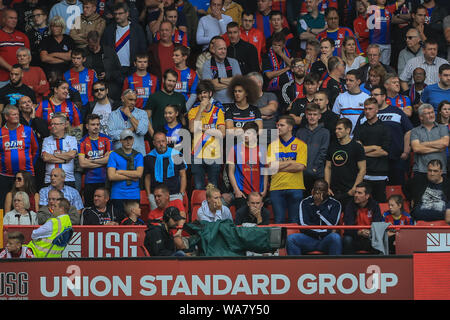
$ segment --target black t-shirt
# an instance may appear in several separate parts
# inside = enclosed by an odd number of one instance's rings
[[[30,97],[33,103],[36,104],[37,103],[35,94],[33,90],[29,87],[23,84],[19,87],[15,87],[10,83],[0,89],[0,104],[6,105],[9,104],[18,106],[19,99],[24,96],[26,96]]]
[[[171,177],[167,177],[168,174],[169,160],[168,158],[163,158],[163,172],[162,174],[163,182],[169,189],[170,194],[175,194],[180,192],[180,176],[179,172],[182,170],[186,170],[184,163],[180,164],[174,164],[174,175]],[[155,177],[156,157],[148,155],[144,157],[144,176],[148,174],[150,175],[150,179],[151,193],[153,193],[155,186],[160,183],[156,181]]]
[[[113,221],[119,223],[123,218],[122,214],[118,212],[115,212],[114,208],[110,205],[111,206],[107,206],[107,211],[103,212],[98,211],[95,207],[91,207],[85,208],[82,214],[83,225],[104,225],[109,222]]]
[[[225,106],[226,110],[225,115],[225,120],[232,120],[234,124],[234,127],[241,128],[245,125],[245,123],[258,120],[262,120],[261,112],[258,107],[251,105],[247,108],[243,110],[238,108],[236,104],[232,103]]]
[[[305,97],[306,98],[301,98],[294,101],[292,105],[292,107],[289,113],[298,116],[302,116],[303,118],[306,106],[307,106],[307,104],[312,102],[314,101],[310,101]]]
[[[47,51],[48,53],[61,52],[65,53],[70,51],[75,48],[75,43],[70,36],[64,34],[61,42],[57,42],[54,37],[50,36],[42,40],[40,44],[40,51]],[[70,64],[68,61],[63,63],[53,64],[43,63],[44,70],[47,74],[53,70],[63,73],[70,68]]]
[[[323,79],[325,74],[327,73],[327,68],[324,63],[320,60],[318,60],[311,65],[310,73],[315,73],[320,76],[320,79]]]
[[[333,192],[344,193],[349,191],[353,187],[359,170],[357,163],[360,161],[365,160],[365,154],[362,145],[352,139],[348,144],[342,145],[338,142],[332,141],[328,150],[326,160],[331,162],[331,188]]]
[[[342,81],[338,81],[330,77],[327,77],[323,82],[321,86],[321,88],[326,90],[328,97],[329,101],[329,105],[332,107],[338,95],[346,91],[345,87],[345,83]]]

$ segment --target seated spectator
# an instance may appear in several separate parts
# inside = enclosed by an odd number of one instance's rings
[[[149,200],[151,200],[155,204],[155,208],[151,210],[148,216],[149,220],[157,220],[162,221],[163,219],[164,211],[169,207],[176,207],[179,211],[182,216],[186,218],[186,210],[184,207],[182,200],[176,198],[174,199],[170,199],[170,192],[168,187],[164,184],[157,184],[154,188],[153,193],[149,196]]]
[[[37,213],[37,221],[39,225],[43,224],[49,219],[53,216],[53,212],[54,212],[58,204],[59,199],[64,197],[63,191],[53,188],[47,189],[42,192],[42,188],[40,194],[45,194],[45,202],[41,201],[39,210]],[[68,211],[69,216],[72,224],[76,225],[80,223],[81,216],[79,212],[75,206],[71,205]],[[70,194],[67,191],[66,189],[66,194]]]
[[[6,245],[4,249],[0,253],[0,259],[23,258],[34,258],[34,255],[32,251],[29,247],[23,245],[25,241],[25,236],[20,232],[18,231],[8,232],[7,236]]]
[[[139,152],[133,149],[134,138],[133,131],[126,129],[120,133],[120,139],[121,147],[115,150],[110,153],[107,168],[107,175],[108,179],[111,183],[111,199],[112,203],[120,212],[124,212],[123,205],[125,200],[140,200],[140,180],[142,177],[144,168],[143,155]]]
[[[40,53],[40,59],[42,62],[42,66],[48,78],[51,71],[54,71],[61,75],[70,68],[71,54],[71,50],[75,48],[75,43],[71,37],[63,32],[66,27],[65,20],[59,16],[50,17],[50,36],[44,39],[40,43],[39,51]]]
[[[214,36],[218,36],[226,33],[226,25],[234,20],[228,15],[222,13],[223,0],[212,0],[209,7],[211,11],[210,14],[206,15],[199,19],[197,31],[196,36],[197,44],[203,46],[203,49],[205,49],[210,41]]]
[[[74,19],[69,35],[73,39],[75,43],[78,48],[85,48],[88,44],[87,40],[87,36],[89,32],[94,30],[98,32],[101,37],[106,26],[106,21],[101,15],[96,12],[97,6],[97,0],[83,0],[83,7],[82,14]]]
[[[170,200],[178,199],[182,202],[186,191],[187,183],[187,176],[186,178],[187,164],[183,161],[178,164],[174,164],[183,158],[178,151],[168,147],[167,138],[165,134],[161,132],[156,132],[153,137],[153,143],[154,149],[144,157],[144,182],[146,191],[149,197],[150,207],[152,211],[157,207],[153,193],[156,185],[163,184],[167,186],[170,192]]]
[[[75,176],[74,172],[75,166],[74,160],[77,155],[78,149],[77,139],[73,136],[69,135],[66,132],[70,123],[66,120],[66,116],[61,112],[56,112],[51,119],[51,133],[52,135],[44,139],[43,143],[41,156],[46,165],[45,183],[48,184],[51,182],[51,171],[56,168],[61,168],[68,180],[65,180],[66,184],[72,187],[75,187]]]
[[[255,12],[255,17],[254,27],[263,32],[266,39],[270,37],[273,33],[273,27],[270,21],[271,13],[273,9],[273,5],[272,0],[258,0],[257,3],[257,11],[253,10],[249,10],[247,7],[247,11]],[[283,14],[282,21],[282,27],[284,28],[289,26],[286,18]]]
[[[344,210],[344,225],[355,225],[370,226],[374,222],[378,222],[382,221],[379,205],[376,201],[372,199],[370,186],[363,182],[357,185],[354,193],[353,200],[348,203]],[[353,254],[358,251],[364,250],[373,253],[377,251],[371,247],[371,229],[360,229],[358,230],[344,230],[343,247],[343,254]]]
[[[389,223],[393,225],[414,225],[413,219],[411,217],[404,209],[403,205],[404,201],[403,196],[395,194],[388,197],[389,210],[383,213],[384,222]],[[395,238],[397,232],[394,228],[387,231],[389,242],[389,254],[395,254]]]
[[[139,200],[128,200],[124,205],[124,209],[126,217],[120,223],[120,225],[145,225],[145,222],[140,218],[141,214],[141,210],[139,202]]]
[[[46,76],[44,72],[40,67],[36,66],[30,66],[32,59],[31,53],[29,49],[24,47],[18,49],[16,53],[18,64],[21,65],[23,74],[22,79],[23,84],[27,86],[33,90],[35,94],[36,98],[36,102],[39,103],[43,100],[44,95],[46,95],[49,90],[49,84],[47,80]]]
[[[39,193],[36,192],[35,187],[34,179],[32,175],[29,171],[22,170],[17,172],[15,176],[15,181],[11,190],[11,191],[6,194],[4,209],[4,212],[9,212],[12,208],[14,203],[13,202],[14,197],[17,192],[22,191],[28,195],[29,199],[30,207],[29,209],[35,212],[37,212],[39,208]]]
[[[441,161],[437,159],[433,159],[428,162],[426,175],[416,175],[408,181],[404,187],[404,192],[407,199],[411,201],[411,216],[416,220],[428,221],[445,220],[445,215],[447,202],[450,200],[450,184],[447,178],[443,176],[443,165]]]
[[[203,201],[201,206],[198,210],[197,215],[197,219],[200,221],[214,222],[228,219],[233,221],[231,212],[228,207],[222,205],[221,194],[220,190],[213,185],[209,183],[206,189],[206,200]]]
[[[107,188],[102,187],[95,190],[93,197],[93,204],[91,207],[87,207],[83,209],[80,225],[118,225],[123,219],[123,213],[117,211],[109,202],[110,198],[110,194]]]
[[[235,225],[241,225],[245,223],[248,223],[260,225],[266,225],[270,224],[270,211],[263,207],[263,197],[257,192],[251,192],[247,197],[247,204],[239,208],[236,212]]]
[[[180,213],[178,209],[174,207],[167,207],[164,211],[162,222],[157,224],[148,224],[149,227],[146,233],[144,244],[151,256],[180,256],[191,255],[181,250],[186,248],[183,242],[181,233],[183,229],[179,228],[180,224],[184,223],[185,218]],[[177,230],[175,233],[171,232]]]
[[[3,219],[3,223],[6,225],[37,225],[37,216],[35,212],[30,209],[30,203],[29,199],[28,194],[23,191],[19,191],[14,194],[13,200],[13,210],[6,213]]]
[[[300,204],[299,215],[299,224],[303,226],[314,225],[324,225],[329,226],[338,225],[341,215],[341,203],[328,195],[328,183],[322,179],[318,179],[314,184],[312,191],[312,195],[302,200]],[[298,233],[290,234],[287,239],[286,246],[288,255],[301,255],[313,251],[319,250],[331,255],[342,255],[342,240],[340,235],[336,230],[328,229],[306,229]]]
[[[450,64],[446,63],[439,67],[439,80],[437,83],[426,86],[422,93],[420,99],[423,103],[427,103],[432,104],[436,111],[439,103],[443,100],[450,100]]]
[[[323,31],[326,25],[324,14],[320,13],[318,8],[319,0],[311,0],[303,2],[305,3],[307,13],[304,15],[298,15],[296,28],[298,36],[301,41],[301,47],[305,50],[307,41],[311,40],[316,39],[317,34]]]

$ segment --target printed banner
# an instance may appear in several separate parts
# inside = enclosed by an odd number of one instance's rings
[[[399,230],[396,236],[396,254],[412,254],[415,252],[450,252],[450,228],[437,228],[435,229],[399,229]]]

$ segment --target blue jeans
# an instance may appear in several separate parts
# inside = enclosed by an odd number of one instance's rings
[[[299,189],[289,189],[287,190],[278,190],[270,191],[270,198],[274,214],[274,223],[278,224],[286,222],[286,209],[288,212],[288,223],[299,223],[299,206],[301,201],[303,197],[303,190]]]
[[[288,236],[286,246],[287,251],[288,255],[300,255],[303,253],[314,251],[320,251],[325,252],[330,255],[342,255],[342,241],[340,235],[337,233],[330,233],[326,236],[320,240],[314,238],[302,233],[296,233]]]
[[[208,178],[208,182],[213,184],[218,188],[219,176],[220,176],[221,164],[214,163],[208,164],[204,163],[200,164],[195,164],[193,159],[192,161],[191,168],[191,172],[193,177],[194,183],[194,189],[198,190],[202,190],[206,189],[205,182],[205,172]]]

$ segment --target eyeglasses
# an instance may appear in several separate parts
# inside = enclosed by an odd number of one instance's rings
[[[303,68],[306,66],[303,64],[297,64],[299,65],[294,65],[291,67],[296,68]]]
[[[23,181],[22,180],[22,177],[16,177],[15,180],[19,182]]]
[[[417,36],[406,36],[406,39],[411,40],[415,38],[417,38]]]
[[[102,92],[106,90],[107,89],[103,88],[99,88],[92,90],[95,92],[93,93]]]
[[[63,125],[66,123],[51,123],[51,126]]]
[[[114,14],[114,16],[121,15],[127,13],[124,11],[122,12],[114,12],[113,16]]]
[[[36,14],[31,16],[34,18],[35,17],[44,16],[44,14]]]

